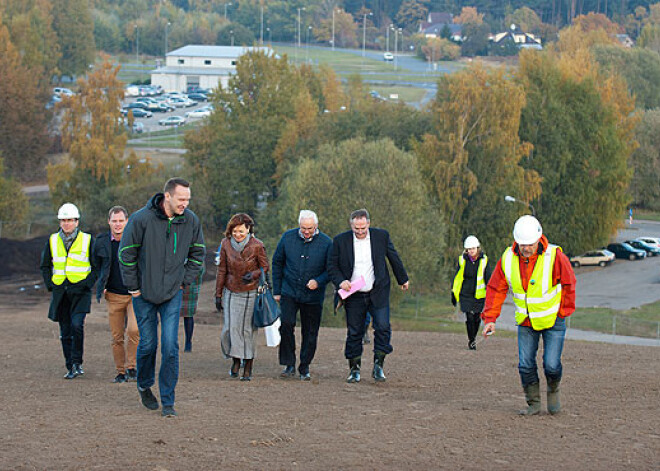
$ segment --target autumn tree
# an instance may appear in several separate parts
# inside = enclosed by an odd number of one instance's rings
[[[660,109],[644,111],[635,132],[635,138],[639,145],[638,149],[633,154],[631,160],[633,175],[630,187],[633,206],[649,209],[656,211],[660,210]]]
[[[10,177],[5,176],[5,170],[2,156],[0,153],[0,230],[4,231],[6,236],[7,229],[12,229],[17,225],[21,225],[28,216],[29,206],[28,200],[23,191],[20,183]]]
[[[419,25],[420,22],[426,20],[428,13],[428,8],[421,3],[415,0],[406,0],[402,2],[395,19],[397,25],[411,31],[415,31]]]
[[[532,200],[546,233],[551,234],[552,240],[569,252],[575,253],[605,244],[616,231],[629,200],[628,189],[631,173],[628,167],[628,160],[635,147],[634,134],[636,119],[633,113],[634,104],[623,81],[615,75],[603,74],[587,49],[582,49],[569,53],[558,55],[550,51],[541,53],[529,51],[521,52],[518,79],[525,89],[528,102],[523,111],[520,129],[520,137],[534,145],[534,152],[522,162],[525,168],[535,170],[543,177],[542,194]]]
[[[536,171],[524,169],[521,161],[531,153],[532,146],[518,137],[521,111],[525,105],[525,95],[522,87],[514,82],[501,70],[487,70],[479,66],[473,66],[462,71],[443,77],[438,84],[438,94],[430,109],[433,121],[433,131],[425,135],[415,146],[424,180],[428,189],[435,195],[448,228],[448,249],[445,262],[452,263],[460,252],[462,238],[469,234],[476,234],[491,253],[497,253],[510,243],[510,230],[518,208],[511,208],[504,203],[504,195],[511,195],[529,201],[540,194],[540,180]]]
[[[536,12],[530,8],[525,6],[518,9],[505,17],[504,24],[507,25],[515,24],[520,31],[528,33],[535,33],[541,26],[542,22]]]
[[[358,46],[357,35],[357,25],[354,20],[353,16],[342,9],[335,10],[334,20],[335,30],[334,40],[337,47],[347,48]],[[318,28],[314,28],[313,32],[317,41],[331,43],[333,38],[332,33],[332,9],[327,17],[321,20]]]
[[[75,201],[86,215],[87,223],[97,227],[103,225],[109,207],[119,202],[134,209],[146,200],[146,196],[154,191],[153,187],[147,190],[143,186],[151,186],[150,176],[154,173],[148,161],[139,161],[133,153],[124,160],[124,155],[127,138],[124,123],[119,111],[121,101],[124,95],[123,84],[116,78],[120,66],[114,66],[107,59],[86,77],[78,80],[79,93],[63,100],[64,115],[62,125],[62,140],[69,157],[62,162],[48,167],[48,182],[55,207],[65,201]]]
[[[421,47],[422,54],[423,54],[426,61],[435,62],[441,60],[456,60],[460,57],[461,47],[449,40],[441,38],[428,38],[426,44]]]
[[[53,7],[53,25],[60,46],[61,56],[58,67],[61,74],[73,76],[85,73],[94,61],[95,45],[93,33],[94,25],[88,0],[51,0]]]
[[[324,232],[335,235],[348,229],[348,218],[350,211],[360,208],[368,208],[374,226],[387,228],[416,286],[424,288],[441,285],[444,280],[439,274],[439,260],[444,248],[444,224],[424,187],[418,184],[422,177],[414,155],[399,149],[388,139],[369,141],[358,138],[334,144],[323,144],[315,157],[304,160],[286,180],[283,190],[283,201],[280,207],[280,230],[290,227],[295,223],[294,218],[300,209],[313,209],[318,213]]]
[[[483,24],[484,14],[482,13],[478,13],[477,8],[468,6],[462,8],[461,12],[458,16],[454,17],[454,23],[466,25],[467,24],[472,24],[479,25]]]
[[[24,64],[18,51],[10,40],[9,32],[6,26],[0,24],[0,150],[4,157],[8,175],[23,180],[33,178],[42,167],[45,161],[45,155],[49,145],[49,139],[47,130],[49,114],[44,108],[47,101],[47,92],[41,84],[41,68],[35,71]]]

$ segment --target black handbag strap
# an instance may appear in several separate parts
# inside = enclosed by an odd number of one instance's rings
[[[269,276],[267,275],[262,267],[260,267],[261,274],[260,277],[260,284],[263,284],[270,288],[272,286],[270,280]]]

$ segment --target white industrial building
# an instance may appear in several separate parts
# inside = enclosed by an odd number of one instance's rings
[[[235,71],[238,58],[246,52],[262,50],[269,54],[273,51],[268,47],[219,46],[205,45],[188,45],[167,53],[165,65],[151,72],[151,84],[155,86],[160,85],[167,92],[185,92],[188,86],[196,86],[206,89],[210,89],[227,86],[230,77]]]

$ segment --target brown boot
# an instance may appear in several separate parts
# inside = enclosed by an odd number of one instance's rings
[[[535,383],[524,387],[525,397],[528,407],[526,410],[521,410],[518,414],[527,416],[534,415],[539,415],[541,407],[541,403],[539,383]]]

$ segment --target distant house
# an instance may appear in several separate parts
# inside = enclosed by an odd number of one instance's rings
[[[519,49],[523,49],[527,48],[532,49],[542,49],[541,40],[534,35],[530,33],[516,32],[513,24],[511,31],[508,31],[489,36],[489,39],[493,44],[503,46],[507,43],[510,43],[514,45]]]
[[[164,66],[151,71],[151,83],[155,86],[160,85],[166,92],[179,91],[184,91],[190,86],[196,86],[207,89],[212,89],[220,86],[224,88],[228,85],[229,79],[236,69],[236,64],[239,57],[247,52],[259,50],[263,50],[270,54],[272,50],[266,47],[219,46],[204,45],[188,45],[166,54],[166,62]]]
[[[627,48],[631,48],[634,46],[634,42],[630,37],[629,35],[625,34],[616,34],[617,39],[621,45]]]
[[[462,41],[462,25],[453,23],[453,16],[451,13],[441,12],[430,12],[427,18],[427,21],[420,22],[419,28],[419,32],[428,38],[439,38],[446,25],[450,32],[450,39],[456,42]]]

